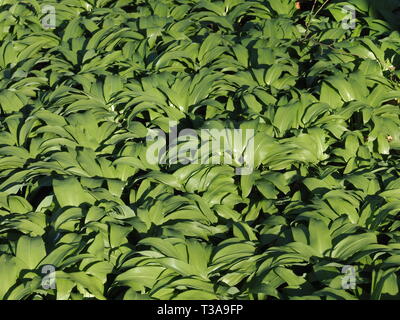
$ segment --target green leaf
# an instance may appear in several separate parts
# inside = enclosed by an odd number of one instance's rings
[[[326,225],[323,221],[314,219],[310,219],[309,226],[310,242],[310,246],[316,250],[319,253],[321,257],[327,254],[327,251],[331,250],[332,245],[331,241],[330,232]]]
[[[40,261],[46,256],[46,252],[44,243],[41,237],[36,237],[34,238],[26,236],[21,236],[18,241],[17,246],[16,253],[16,257],[24,262],[28,268],[32,270],[37,267]]]
[[[76,178],[72,177],[68,177],[61,179],[54,179],[53,184],[54,192],[59,203],[61,207],[70,206],[79,206],[84,203],[93,204],[95,199],[88,192],[83,189],[81,185]]]

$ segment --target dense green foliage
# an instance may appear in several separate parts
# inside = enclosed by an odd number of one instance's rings
[[[398,1],[314,1],[302,3],[299,11],[292,0],[223,0],[67,0],[0,0],[0,299],[386,299],[399,297],[400,263],[400,32],[400,6]],[[151,165],[146,159],[146,135],[149,128],[168,130],[168,121],[175,120],[181,128],[251,128],[255,130],[255,171],[250,175],[237,176],[231,165]],[[49,264],[56,266],[56,290],[42,288],[43,266]],[[342,28],[342,6],[348,4],[357,8],[355,29]],[[56,29],[47,29],[42,26],[43,5],[53,5],[56,10]],[[342,267],[347,265],[357,268],[356,287],[344,290]]]

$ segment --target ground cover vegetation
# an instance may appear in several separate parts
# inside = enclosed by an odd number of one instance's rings
[[[393,0],[368,1],[212,0],[70,0],[66,1],[0,0],[0,299],[255,299],[388,299],[399,298],[400,240],[400,3]],[[146,157],[148,129],[160,128],[167,133],[171,119],[180,129],[227,128],[254,129],[254,171],[248,175],[235,175],[235,164],[153,164]],[[348,15],[342,8],[355,8],[355,25],[345,28]],[[355,275],[354,285],[343,287],[343,277]],[[56,287],[42,280],[55,275]],[[52,265],[55,273],[45,272]]]

